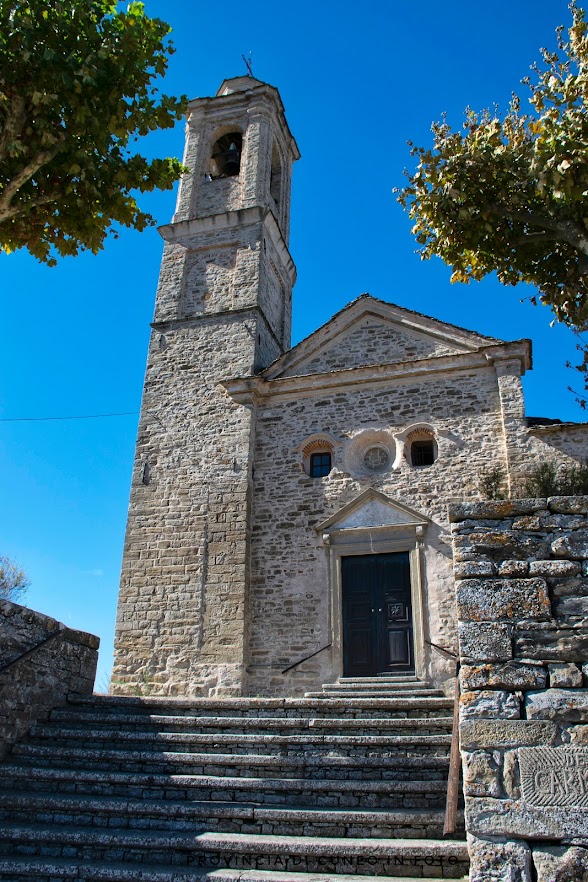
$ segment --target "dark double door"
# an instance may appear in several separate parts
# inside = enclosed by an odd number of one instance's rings
[[[409,552],[361,555],[342,558],[342,599],[344,676],[374,676],[381,673],[414,672],[413,631],[410,578]]]

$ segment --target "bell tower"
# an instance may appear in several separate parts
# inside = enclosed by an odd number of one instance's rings
[[[118,608],[112,691],[119,693],[210,695],[243,694],[247,645],[251,455],[255,430],[255,408],[231,400],[220,384],[224,379],[255,374],[290,348],[292,288],[296,271],[288,250],[291,169],[299,151],[288,127],[278,90],[249,76],[225,80],[215,97],[194,99],[188,107],[184,163],[189,170],[182,179],[173,221],[159,229],[165,242],[150,342],[132,481]]]

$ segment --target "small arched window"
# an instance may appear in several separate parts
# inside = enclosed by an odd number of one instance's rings
[[[322,478],[329,475],[333,466],[333,451],[334,447],[332,439],[328,436],[318,435],[314,435],[307,439],[301,448],[302,456],[302,470],[308,477],[315,478]]]
[[[423,428],[410,432],[406,438],[407,458],[409,462],[413,467],[420,468],[430,466],[436,461],[438,454],[438,449],[434,432]]]
[[[230,177],[239,175],[240,170],[242,147],[242,135],[238,132],[232,132],[221,136],[216,142],[213,147],[209,170],[209,174],[212,179],[223,177]]]
[[[412,442],[410,452],[411,464],[415,467],[420,467],[432,465],[435,461],[435,444],[433,439],[427,439],[425,440],[416,440]]]
[[[311,454],[309,467],[310,477],[315,478],[325,477],[330,473],[332,465],[331,453],[327,451],[322,452],[315,452]]]

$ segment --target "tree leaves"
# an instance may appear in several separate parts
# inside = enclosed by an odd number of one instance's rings
[[[469,282],[495,271],[503,284],[515,285],[524,280],[538,286],[541,301],[552,308],[558,320],[579,328],[588,327],[588,240],[586,218],[586,196],[588,192],[588,37],[584,11],[571,3],[572,23],[565,43],[562,29],[558,29],[559,54],[542,50],[543,69],[534,66],[535,82],[528,78],[523,81],[531,89],[530,101],[537,115],[520,113],[521,101],[515,94],[505,116],[486,110],[479,114],[467,108],[462,132],[452,132],[445,120],[433,125],[433,150],[412,146],[411,154],[417,158],[419,165],[397,197],[414,222],[413,228],[423,260],[438,255],[453,268],[452,281]]]
[[[183,170],[177,159],[147,160],[129,149],[129,141],[156,129],[170,128],[183,113],[187,99],[159,94],[152,81],[165,73],[172,46],[164,41],[170,30],[166,22],[146,17],[142,3],[132,2],[124,12],[108,0],[0,0],[0,249],[10,251],[24,246],[40,260],[54,265],[57,256],[78,254],[79,249],[100,250],[113,222],[143,230],[154,218],[140,210],[131,192],[170,188]]]

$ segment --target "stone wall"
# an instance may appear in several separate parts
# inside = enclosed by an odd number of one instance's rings
[[[460,731],[472,882],[586,882],[588,871],[588,497],[557,497],[496,502],[451,504],[448,512],[452,522],[461,666]]]
[[[69,696],[92,694],[98,657],[99,639],[91,634],[74,630],[47,616],[6,600],[0,600],[0,760],[4,755],[8,746],[24,734],[35,721],[46,717],[51,709],[65,703]],[[53,633],[57,635],[36,649],[34,647]]]

